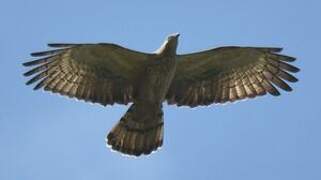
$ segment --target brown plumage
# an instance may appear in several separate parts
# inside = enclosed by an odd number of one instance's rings
[[[268,93],[274,96],[280,95],[279,88],[289,92],[293,90],[286,82],[295,82],[299,80],[291,74],[300,71],[297,67],[290,64],[295,58],[279,54],[282,48],[250,47],[223,47],[190,54],[180,55],[176,54],[179,34],[168,36],[168,38],[156,53],[144,53],[132,50],[113,44],[102,43],[98,44],[49,44],[49,46],[57,49],[30,54],[41,59],[26,62],[22,65],[32,68],[23,75],[33,77],[25,83],[28,85],[36,83],[34,89],[42,89],[86,101],[107,105],[132,103],[127,112],[108,134],[106,139],[111,148],[125,154],[138,156],[142,154],[150,154],[163,144],[163,115],[162,104],[165,100],[170,104],[193,107],[204,105],[216,104],[235,101],[264,95]]]

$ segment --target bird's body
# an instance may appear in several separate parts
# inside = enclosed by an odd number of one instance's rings
[[[164,43],[164,44],[145,67],[142,73],[138,77],[137,89],[133,103],[126,114],[123,117],[120,122],[116,125],[108,136],[108,143],[113,148],[124,153],[129,154],[140,155],[141,153],[148,154],[153,150],[155,150],[162,145],[163,137],[163,115],[162,104],[165,99],[169,87],[175,74],[176,66],[176,47],[174,52],[172,46],[177,46],[177,40],[178,34]],[[127,131],[127,134],[122,132]]]
[[[175,74],[176,66],[175,56],[171,57],[165,57],[165,59],[161,53],[160,55],[156,55],[155,60],[152,60],[151,64],[146,67],[145,71],[141,74],[140,81],[139,89],[137,92],[137,99],[133,101],[139,101],[155,103],[162,103],[164,100],[168,89],[173,78]]]
[[[38,82],[34,89],[40,88],[79,99],[105,105],[117,103],[122,104],[132,103],[128,110],[107,136],[107,142],[112,148],[125,154],[134,155],[149,154],[163,144],[163,114],[162,105],[164,101],[181,106],[194,106],[231,102],[246,98],[251,98],[269,93],[275,96],[279,95],[279,91],[273,86],[275,85],[284,90],[291,91],[291,87],[282,80],[296,83],[297,79],[287,72],[298,73],[299,69],[289,64],[295,58],[277,54],[282,48],[232,47],[225,47],[184,55],[177,55],[176,51],[178,43],[178,33],[168,37],[156,53],[144,53],[127,49],[118,45],[105,43],[97,44],[49,44],[53,47],[60,48],[56,50],[34,53],[33,56],[45,56],[44,58],[24,63],[25,66],[39,65],[24,74],[28,76],[36,74],[27,84]]]

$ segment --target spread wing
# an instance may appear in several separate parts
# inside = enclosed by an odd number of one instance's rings
[[[200,105],[208,105],[214,103],[220,103],[231,102],[242,99],[265,95],[267,93],[276,96],[281,95],[275,86],[287,91],[293,90],[284,80],[291,82],[295,82],[299,80],[289,73],[295,73],[300,70],[296,67],[288,63],[293,62],[296,58],[278,54],[283,49],[279,48],[265,48],[243,47],[222,47],[201,52],[177,56],[177,69],[176,74],[166,97],[169,104],[176,104],[179,106],[184,105],[193,107]]]
[[[29,85],[37,82],[34,88],[36,90],[42,88],[47,91],[57,93],[71,97],[104,105],[117,103],[122,104],[126,104],[132,102],[134,94],[137,77],[140,73],[152,54],[149,54],[133,51],[114,44],[49,44],[50,47],[59,48],[53,50],[33,53],[30,55],[42,58],[24,63],[23,66],[34,67],[23,75],[28,76],[34,76],[25,84]]]

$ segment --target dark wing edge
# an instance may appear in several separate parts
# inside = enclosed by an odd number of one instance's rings
[[[300,71],[300,69],[290,64],[296,60],[296,58],[280,54],[279,53],[283,48],[255,47],[247,47],[243,48],[239,47],[221,47],[206,52],[212,51],[216,53],[225,53],[221,51],[233,51],[233,49],[242,50],[256,51],[255,53],[261,55],[251,61],[239,67],[228,66],[216,73],[201,78],[195,75],[189,76],[188,72],[180,71],[183,75],[178,79],[174,79],[170,87],[166,97],[168,104],[175,104],[178,106],[184,106],[195,107],[201,105],[220,104],[229,102],[233,102],[247,98],[253,98],[258,96],[262,96],[268,93],[274,96],[279,96],[280,92],[275,86],[286,91],[292,91],[292,89],[285,81],[293,83],[299,80],[290,73],[296,73]],[[184,64],[184,55],[188,59],[193,59],[193,54],[182,55],[181,63]],[[196,62],[202,61],[202,59],[195,59],[193,63],[189,62],[188,66],[192,66]],[[203,52],[195,53],[195,58],[202,57]]]

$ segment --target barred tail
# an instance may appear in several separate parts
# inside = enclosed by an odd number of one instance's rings
[[[162,146],[163,140],[163,113],[160,105],[156,110],[156,112],[150,112],[149,107],[140,107],[133,103],[126,113],[117,124],[116,124],[108,135],[106,140],[113,150],[115,150],[125,154],[138,156],[142,154],[148,155],[153,151],[157,150],[158,147]]]

